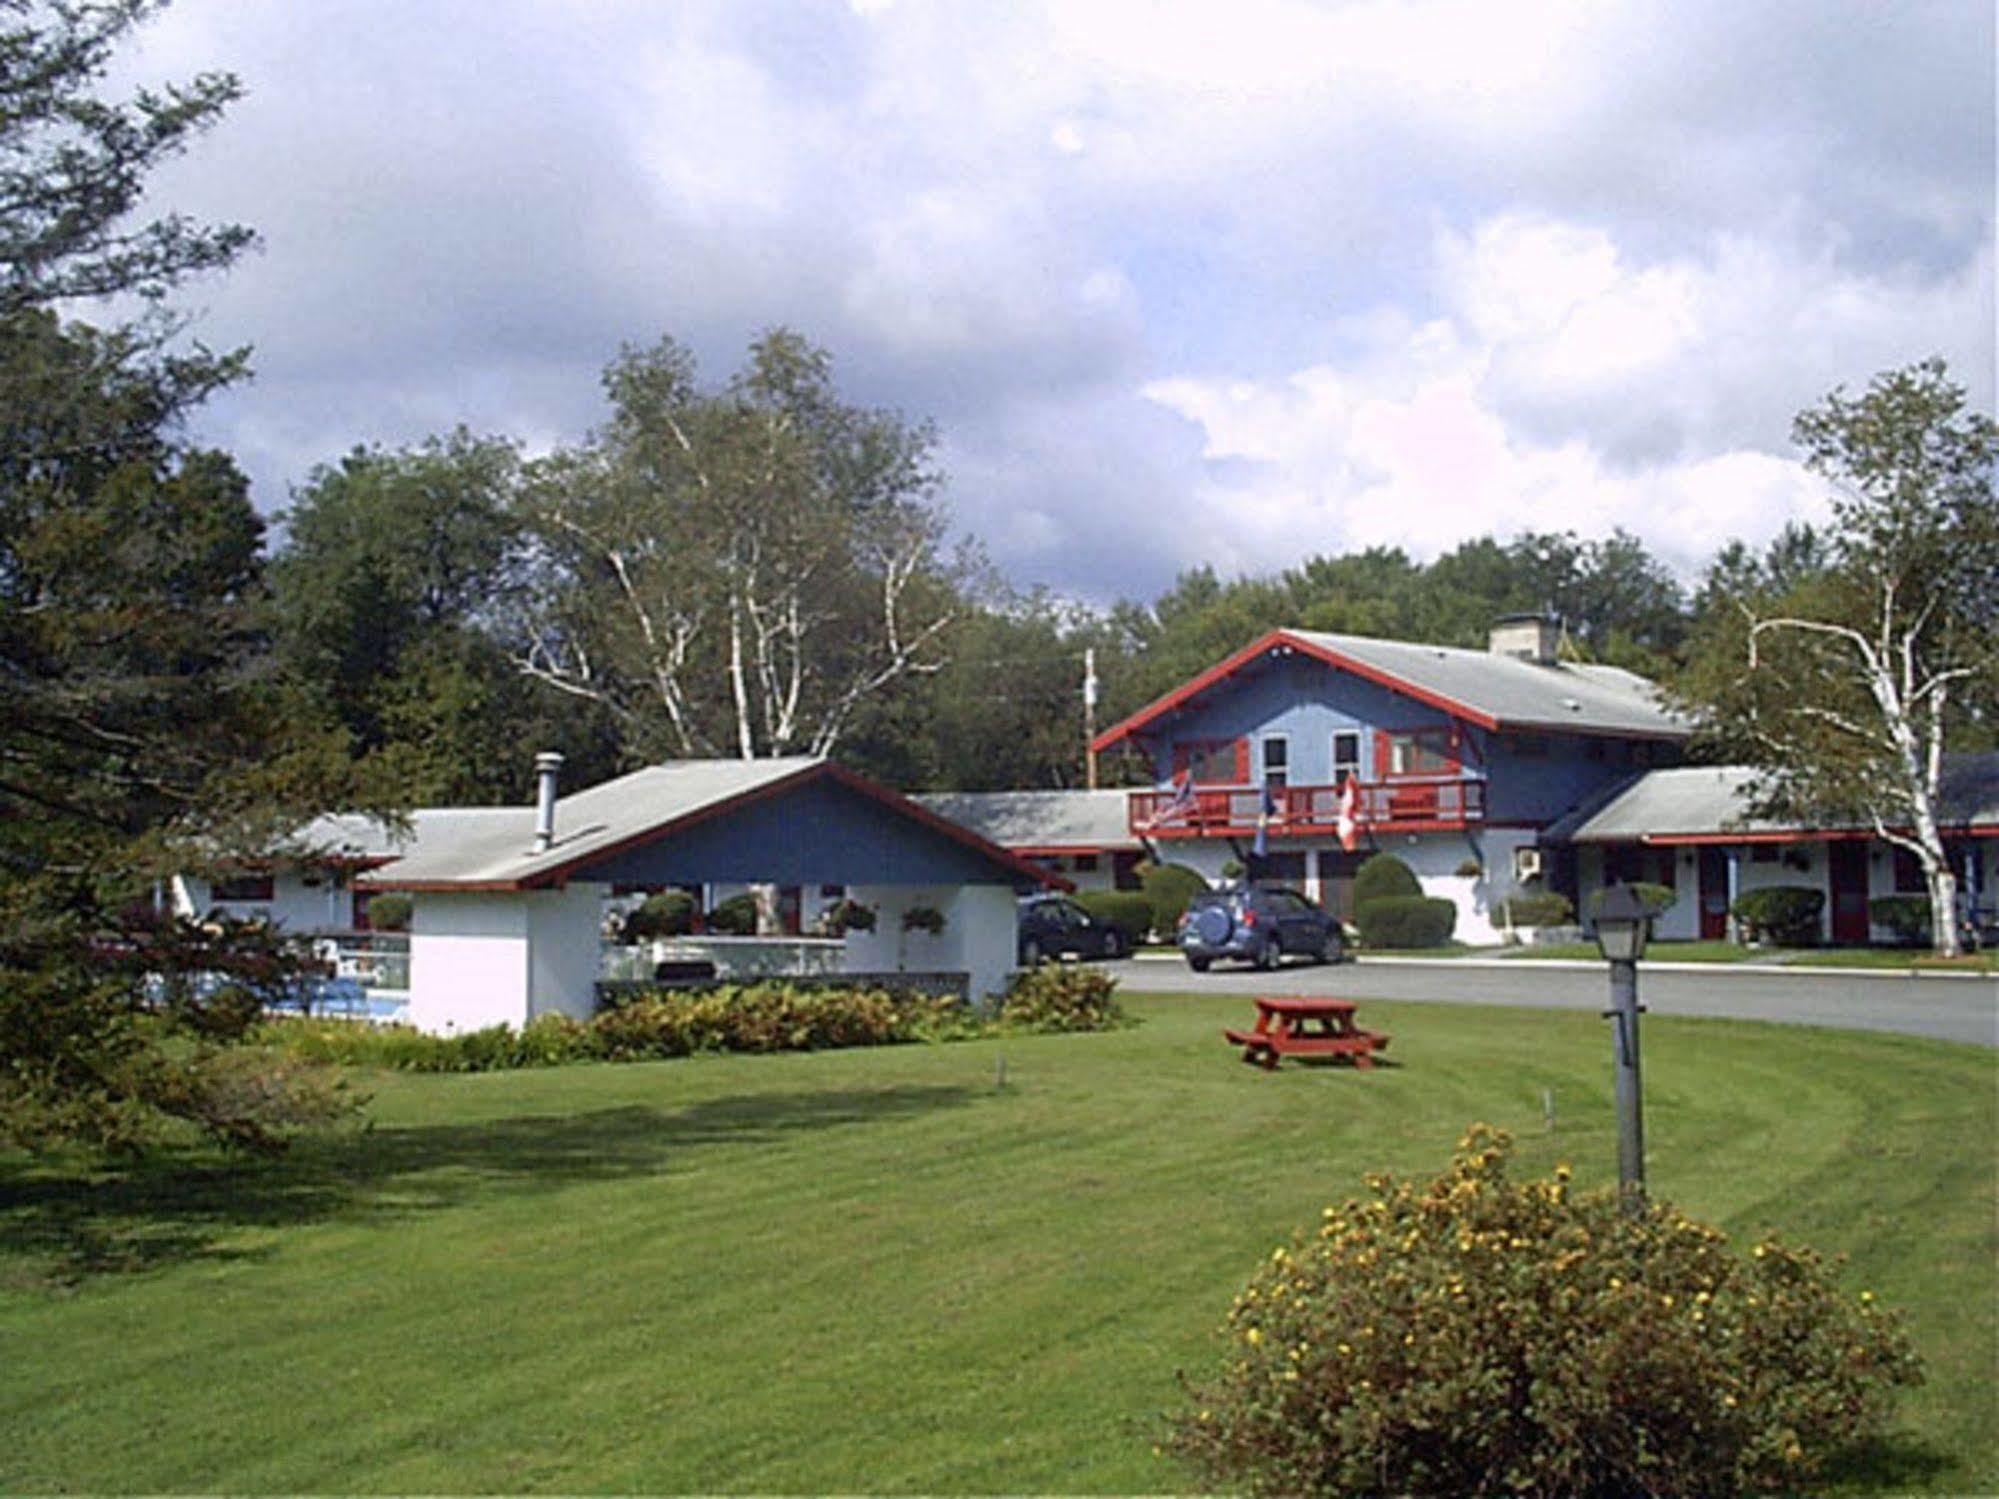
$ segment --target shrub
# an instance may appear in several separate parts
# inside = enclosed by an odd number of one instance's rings
[[[1625,886],[1637,899],[1648,917],[1655,917],[1672,908],[1677,902],[1677,892],[1671,887],[1654,883],[1630,882]],[[1585,902],[1586,916],[1593,921],[1600,913],[1601,904],[1610,887],[1605,886],[1590,892]]]
[[[901,926],[904,931],[922,931],[934,935],[941,934],[946,927],[946,918],[942,910],[922,904],[905,908],[901,918]]]
[[[1139,866],[1138,873],[1143,894],[1151,908],[1150,930],[1163,936],[1174,932],[1192,896],[1210,888],[1206,879],[1185,865],[1147,863]]]
[[[1825,903],[1825,892],[1808,887],[1772,886],[1746,892],[1739,896],[1733,907],[1733,913],[1749,939],[1791,946],[1808,946],[1817,942],[1819,934],[1819,919]]]
[[[1934,933],[1931,903],[1927,895],[1901,894],[1873,898],[1868,901],[1869,919],[1873,924],[1887,929],[1898,942],[1913,945],[1926,944]]]
[[[755,935],[757,930],[757,901],[754,895],[746,892],[726,899],[707,915],[707,925],[709,930],[718,934],[744,936]]]
[[[847,897],[826,908],[818,918],[818,926],[827,936],[843,936],[848,930],[871,931],[876,929],[878,914],[876,909]]]
[[[1079,892],[1076,899],[1094,919],[1117,928],[1129,947],[1136,947],[1145,941],[1151,927],[1153,907],[1144,894],[1137,892],[1095,890]]]
[[[1017,972],[1002,1001],[998,1015],[1003,1025],[1038,1031],[1096,1031],[1124,1025],[1126,1017],[1114,995],[1116,980],[1098,969],[1072,965],[1049,965]]]
[[[1418,879],[1406,863],[1393,855],[1382,853],[1373,855],[1361,864],[1355,874],[1352,894],[1356,904],[1377,899],[1418,897],[1423,893]]]
[[[1455,924],[1456,908],[1450,900],[1417,896],[1380,897],[1356,905],[1356,920],[1362,944],[1370,948],[1424,948],[1440,946],[1449,940]]]
[[[1370,1176],[1371,1199],[1327,1208],[1316,1231],[1276,1250],[1236,1300],[1224,1328],[1226,1363],[1208,1382],[1188,1385],[1189,1407],[1173,1419],[1168,1442],[1208,1486],[1272,1494],[1727,1494],[1749,1489],[1802,1490],[1834,1455],[1880,1431],[1892,1386],[1920,1382],[1920,1369],[1896,1321],[1866,1294],[1845,1296],[1818,1255],[1767,1240],[1738,1256],[1719,1232],[1656,1203],[1626,1214],[1611,1191],[1571,1195],[1563,1166],[1547,1180],[1516,1182],[1508,1175],[1509,1136],[1474,1125],[1446,1173],[1426,1185]]]
[[[684,890],[672,889],[653,893],[625,917],[622,935],[625,943],[636,943],[664,937],[687,935],[693,931],[699,904],[693,895]]]
[[[367,918],[370,929],[383,932],[403,932],[408,930],[413,907],[411,897],[393,891],[372,895],[367,904]]]
[[[1554,891],[1532,892],[1516,891],[1498,903],[1493,914],[1502,925],[1533,927],[1567,924],[1573,917],[1573,906],[1566,896]]]

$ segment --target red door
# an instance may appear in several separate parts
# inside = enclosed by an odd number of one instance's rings
[[[1703,845],[1699,851],[1698,878],[1699,904],[1699,937],[1703,940],[1720,940],[1726,937],[1729,906],[1727,856],[1723,848]]]
[[[1866,843],[1859,840],[1841,840],[1829,844],[1831,896],[1831,937],[1834,945],[1865,945],[1869,938],[1868,899],[1868,859]]]

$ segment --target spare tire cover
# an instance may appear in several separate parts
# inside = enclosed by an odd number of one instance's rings
[[[1232,923],[1228,912],[1223,906],[1209,905],[1198,910],[1194,919],[1194,931],[1205,945],[1218,946],[1225,943],[1229,937]]]

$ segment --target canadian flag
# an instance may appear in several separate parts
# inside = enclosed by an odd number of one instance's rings
[[[1339,843],[1344,851],[1353,852],[1358,839],[1358,791],[1357,780],[1349,774],[1343,781],[1338,803],[1336,830]]]

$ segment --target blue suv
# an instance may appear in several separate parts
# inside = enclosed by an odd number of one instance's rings
[[[1318,905],[1289,888],[1236,888],[1195,893],[1178,925],[1178,945],[1193,971],[1206,971],[1215,959],[1235,959],[1265,970],[1276,968],[1285,955],[1303,956],[1314,962],[1337,963],[1345,956],[1341,924]]]

